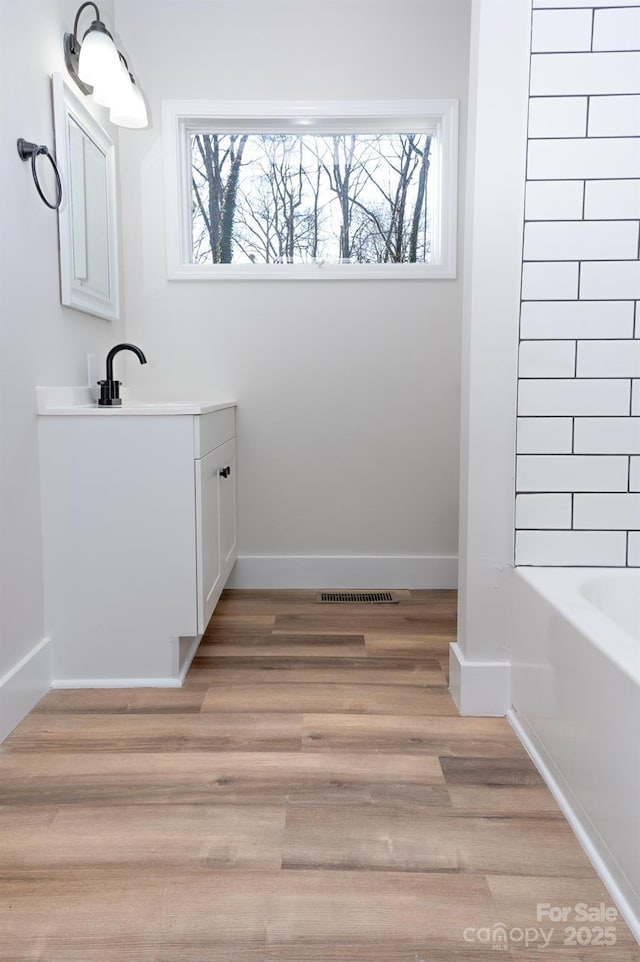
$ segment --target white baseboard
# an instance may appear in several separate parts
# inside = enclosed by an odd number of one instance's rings
[[[135,688],[181,688],[183,679],[179,678],[145,678],[104,678],[96,679],[88,678],[56,679],[51,682],[51,689],[112,689]]]
[[[628,900],[616,875],[615,861],[604,841],[576,798],[570,787],[558,772],[552,760],[530,727],[511,709],[507,714],[507,719],[526,750],[555,799],[577,838],[636,940],[640,941],[640,919]]]
[[[58,678],[51,681],[50,685],[51,689],[113,689],[136,688],[179,688],[183,686],[186,675],[198,649],[203,636],[199,636],[175,638],[172,661],[175,674],[169,677],[113,678]]]
[[[510,708],[510,662],[472,662],[467,660],[456,642],[450,645],[450,691],[462,716],[505,716]]]
[[[50,641],[47,637],[40,642],[16,665],[0,679],[0,741],[3,741],[49,689],[51,681]]]
[[[335,556],[240,556],[227,583],[227,588],[252,589],[268,588],[279,589],[441,589],[457,587],[457,557],[419,556]]]
[[[182,686],[192,662],[195,656],[203,636],[199,635],[192,638],[186,652],[181,665],[179,663],[178,679],[180,686]],[[188,642],[189,638],[184,640]]]

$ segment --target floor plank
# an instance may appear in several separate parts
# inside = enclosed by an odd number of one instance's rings
[[[294,752],[231,752],[203,752],[159,753],[123,752],[95,753],[12,753],[3,760],[0,787],[0,805],[26,807],[98,804],[105,805],[150,804],[173,805],[294,803],[375,804],[414,800],[414,805],[438,805],[451,807],[438,758],[432,756],[386,755],[381,759],[365,754],[326,754]]]
[[[40,751],[45,750],[68,751],[102,751],[159,752],[251,750],[286,751],[300,749],[302,734],[302,713],[220,712],[214,715],[170,713],[166,715],[154,714],[115,714],[108,711],[103,714],[74,712],[64,713],[32,713],[18,726],[5,742],[5,751]]]
[[[506,756],[528,760],[526,753],[514,733],[504,719],[488,718],[465,718],[439,715],[419,716],[369,714],[365,717],[353,714],[333,714],[305,713],[303,720],[303,743],[305,750],[335,751],[412,752],[448,756],[477,757],[481,759],[501,758]]]
[[[256,636],[206,635],[198,650],[198,656],[222,658],[234,658],[255,656],[261,658],[287,658],[293,656],[306,659],[317,658],[347,659],[362,658],[366,655],[364,636],[355,635],[349,641],[343,640],[348,636],[319,636],[321,640],[317,644],[313,635],[297,636],[277,635],[273,634],[268,636],[262,635]]]
[[[73,873],[79,865],[99,866],[107,872],[110,865],[127,866],[133,874],[139,864],[149,867],[154,865],[169,875],[193,864],[203,868],[280,868],[285,814],[284,805],[183,805],[174,802],[170,805],[66,806],[15,807],[7,806],[3,809],[0,836],[4,872],[16,879],[24,873],[30,875],[35,868],[46,873],[55,868]]]
[[[156,712],[166,714],[172,713],[199,712],[202,704],[204,693],[188,689],[143,689],[126,688],[122,689],[96,689],[52,690],[42,698],[33,710],[36,714],[75,711],[86,713],[123,713],[136,712],[149,713]]]
[[[573,845],[574,837],[567,823],[561,818],[505,816],[477,817],[462,815],[446,816],[428,811],[422,815],[399,813],[394,810],[351,806],[348,811],[330,805],[288,809],[283,856],[283,868],[310,868],[432,872],[469,872],[475,874],[497,874],[508,871],[515,875],[589,877],[593,873],[590,864],[579,846]]]
[[[263,684],[231,684],[222,688],[213,685],[205,696],[201,709],[202,713],[243,711],[250,704],[255,711],[272,712],[344,712],[365,713],[369,712],[412,715],[456,715],[455,706],[448,691],[442,687],[396,686],[389,684],[348,684],[340,682],[321,684],[290,685],[285,683]]]
[[[335,659],[330,666],[281,667],[276,659],[270,659],[267,664],[228,667],[221,661],[208,659],[198,663],[197,683],[217,688],[245,684],[260,686],[278,684],[290,687],[300,685],[334,685],[337,673]],[[410,669],[389,668],[382,676],[379,666],[371,668],[367,664],[364,668],[353,665],[339,666],[340,685],[379,685],[383,676],[385,686],[445,687],[446,682],[441,668],[422,668],[415,666]]]

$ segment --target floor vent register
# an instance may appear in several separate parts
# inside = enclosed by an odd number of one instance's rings
[[[398,604],[399,600],[395,593],[390,591],[328,591],[316,594],[316,602],[326,604]]]

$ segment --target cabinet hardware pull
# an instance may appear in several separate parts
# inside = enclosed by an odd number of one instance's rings
[[[224,478],[228,478],[231,474],[231,470],[230,465],[226,467],[221,469],[219,473],[220,473],[220,476]]]

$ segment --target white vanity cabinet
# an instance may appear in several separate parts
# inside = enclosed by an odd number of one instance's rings
[[[91,405],[41,408],[39,418],[46,630],[51,646],[55,687],[94,687],[163,686],[180,685],[236,559],[236,465],[235,404],[212,405],[129,405],[119,410],[101,410]]]

